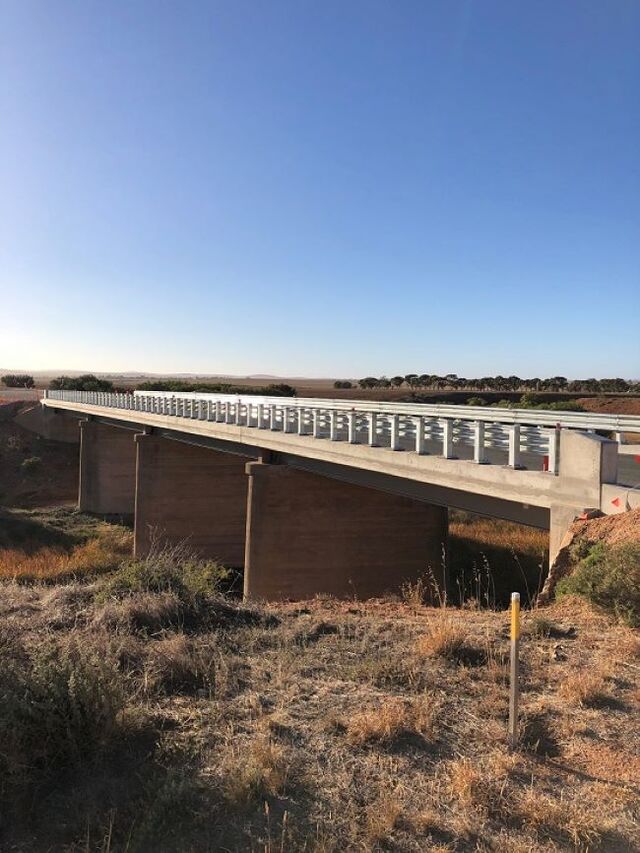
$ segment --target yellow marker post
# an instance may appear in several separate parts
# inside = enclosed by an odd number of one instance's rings
[[[511,632],[510,655],[510,693],[508,738],[509,746],[512,750],[516,748],[518,739],[518,713],[519,691],[519,652],[520,630],[520,593],[511,593]]]

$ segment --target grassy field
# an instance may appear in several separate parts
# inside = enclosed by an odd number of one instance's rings
[[[160,552],[137,564],[126,555],[131,532],[69,510],[4,512],[0,610],[0,848],[15,851],[340,851],[344,850],[459,851],[631,851],[639,849],[640,640],[636,633],[572,598],[524,616],[521,745],[513,754],[506,747],[508,629],[506,612],[481,610],[474,599],[463,608],[425,608],[416,589],[407,587],[400,598],[363,602],[322,599],[276,606],[246,607],[221,593],[228,578],[216,565],[196,561],[185,549]],[[518,544],[536,559],[538,543],[525,539]],[[469,539],[468,518],[457,521]]]

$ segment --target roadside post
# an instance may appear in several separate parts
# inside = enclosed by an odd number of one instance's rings
[[[509,713],[508,742],[511,750],[516,749],[518,738],[518,715],[519,693],[519,652],[520,630],[520,593],[514,592],[511,596],[511,631],[510,654],[510,690]]]

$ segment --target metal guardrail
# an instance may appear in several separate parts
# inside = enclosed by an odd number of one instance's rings
[[[414,452],[420,455],[436,453],[445,458],[456,458],[461,448],[472,448],[471,461],[480,464],[489,463],[488,449],[499,451],[500,461],[512,468],[522,468],[524,452],[543,457],[542,468],[554,474],[558,472],[559,427],[552,418],[553,427],[531,421],[528,410],[506,410],[477,407],[410,405],[372,402],[355,402],[297,398],[153,392],[117,393],[76,391],[46,391],[45,399],[116,409],[122,409],[174,417],[290,433],[317,438]]]
[[[339,411],[374,412],[405,415],[419,415],[441,418],[449,418],[496,423],[546,426],[618,433],[633,432],[640,434],[640,416],[634,415],[563,411],[547,411],[538,409],[510,408],[445,404],[402,403],[316,398],[285,398],[278,396],[240,395],[191,392],[133,391],[134,396],[166,396],[184,399],[198,398],[233,402],[237,400],[250,401],[268,405],[286,402],[290,406],[300,405],[306,408],[334,409]]]

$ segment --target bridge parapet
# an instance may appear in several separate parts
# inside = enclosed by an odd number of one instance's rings
[[[287,433],[352,444],[365,444],[424,455],[438,455],[449,459],[462,458],[480,464],[498,463],[514,469],[535,468],[557,474],[559,463],[559,432],[564,423],[554,420],[558,413],[415,404],[395,404],[274,397],[152,392],[118,393],[74,391],[46,391],[44,400],[61,401],[117,409]],[[570,428],[585,428],[585,420],[575,420],[570,412]],[[590,429],[607,429],[599,421]]]

